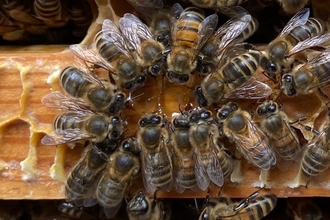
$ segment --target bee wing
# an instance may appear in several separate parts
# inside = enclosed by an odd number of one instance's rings
[[[80,100],[81,99],[76,99],[65,95],[58,91],[55,91],[44,96],[41,100],[41,102],[45,105],[49,107],[54,108],[71,111],[84,112],[88,114],[93,114],[93,113],[88,107],[85,102]]]
[[[175,3],[172,7],[170,11],[170,14],[173,19],[177,20],[181,14],[184,10],[184,9],[179,3]]]
[[[120,52],[127,56],[127,57],[131,57],[130,51],[128,47],[128,43],[122,33],[114,22],[109,19],[105,19],[103,22],[102,27],[102,34],[103,34],[102,38],[106,39],[108,44],[114,44]]]
[[[201,156],[197,149],[195,149],[194,158],[194,164],[196,181],[199,188],[204,191],[205,190],[209,187],[210,182],[210,178],[209,178],[206,170],[201,160]]]
[[[330,33],[325,33],[327,34],[320,35],[310,38],[307,39],[296,44],[286,55],[287,57],[292,56],[292,55],[302,51],[309,48],[322,45],[323,44],[329,42],[330,38]]]
[[[183,193],[185,191],[185,187],[184,187],[181,185],[179,180],[184,178],[184,173],[182,169],[180,169],[180,164],[183,164],[185,159],[185,158],[184,158],[180,156],[176,156],[174,159],[175,163],[179,164],[176,166],[174,166],[175,186],[175,188],[178,193]],[[186,160],[190,159],[188,158],[186,158]]]
[[[307,21],[309,17],[310,12],[309,8],[305,8],[295,14],[289,21],[283,29],[279,35],[280,36],[281,36],[288,33],[293,29],[298,26],[304,25]]]
[[[245,30],[252,18],[250,14],[246,14],[242,16],[242,15],[234,17],[229,20],[216,31],[215,35],[219,35],[219,38],[221,35],[221,41],[218,48],[216,52],[216,55],[221,57],[223,54],[224,48],[225,48],[231,43]]]
[[[224,98],[231,99],[261,99],[270,96],[272,92],[272,89],[266,84],[262,82],[258,81],[253,77],[250,78],[252,79],[250,79],[241,86],[231,91],[230,91],[224,95]]]
[[[150,16],[152,12],[156,9],[161,9],[163,8],[163,4],[162,0],[127,0],[135,9],[141,13],[146,16]]]
[[[199,25],[198,30],[199,39],[197,51],[201,48],[213,33],[217,25],[218,21],[218,17],[216,14],[212,14],[204,19]]]
[[[256,139],[256,137],[264,136],[259,133],[261,133],[250,120],[248,120],[247,127],[248,128],[247,135],[235,134],[232,135],[233,138],[235,142],[237,149],[238,147],[249,160],[252,163],[256,166],[260,168],[265,170],[269,170],[274,164],[270,163],[266,164],[264,164],[265,166],[261,168],[257,162],[257,161],[260,162],[260,157],[261,157],[265,158],[265,154],[270,159],[271,159],[275,158],[275,154],[269,145],[263,146],[259,144],[257,145],[252,141]],[[255,148],[259,146],[259,149]],[[251,154],[253,151],[253,155]]]
[[[207,173],[213,183],[220,187],[223,185],[224,181],[223,173],[222,171],[221,164],[216,154],[216,153],[213,140],[211,137],[210,140],[211,138],[210,142],[211,150],[209,154],[211,161],[208,165],[207,168]]]
[[[83,133],[80,129],[76,128],[73,129],[68,129],[62,130],[58,129],[46,135],[41,139],[41,143],[45,145],[56,145],[63,144],[80,140],[85,139],[91,138],[93,136],[88,134]]]
[[[112,72],[114,72],[114,69],[108,61],[107,61],[92,49],[84,45],[76,44],[72,44],[74,45],[70,45],[70,48],[73,53],[78,57],[81,58],[81,59],[94,64]]]
[[[138,52],[141,44],[141,40],[152,39],[152,35],[147,25],[146,25],[138,18],[134,15],[129,13],[126,13],[119,21],[120,28],[122,32],[134,48],[134,50]]]
[[[106,217],[108,218],[106,219],[110,219],[114,217],[118,212],[121,206],[122,201],[120,202],[115,206],[113,207],[103,207],[104,212]],[[123,196],[124,198],[124,193]]]
[[[154,171],[153,170],[152,163],[153,165],[153,160],[151,157],[151,156],[144,152],[141,152],[142,171],[142,174],[144,186],[147,192],[151,194],[152,194],[156,191],[156,187],[151,183],[152,176]]]

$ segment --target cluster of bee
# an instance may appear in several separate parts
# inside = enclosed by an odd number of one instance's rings
[[[16,43],[35,44],[40,44],[45,43],[56,44],[71,43],[80,41],[84,38],[93,19],[93,15],[90,9],[90,3],[85,0],[81,1],[76,0],[70,1],[57,0],[53,1],[33,0],[1,0],[0,11],[0,34],[3,40],[8,42],[13,41]]]
[[[134,180],[141,172],[145,191],[150,194],[156,194],[157,190],[169,191],[174,187],[179,194],[186,190],[207,189],[211,183],[222,188],[225,178],[231,175],[241,155],[260,170],[270,170],[279,160],[290,161],[301,161],[301,171],[308,176],[318,175],[330,165],[330,156],[328,152],[328,121],[324,124],[321,133],[311,128],[317,135],[306,147],[302,149],[298,136],[291,125],[303,121],[304,117],[290,121],[277,102],[271,99],[273,91],[269,85],[256,79],[256,72],[260,66],[268,78],[278,84],[282,92],[288,96],[308,94],[330,83],[329,62],[330,49],[325,48],[330,36],[323,21],[309,16],[309,9],[305,8],[297,12],[285,26],[277,38],[272,41],[264,51],[258,50],[255,46],[244,43],[257,29],[259,23],[242,7],[218,7],[220,12],[231,18],[217,29],[218,15],[214,13],[208,16],[198,7],[182,7],[178,2],[167,9],[161,0],[149,1],[128,1],[143,15],[146,23],[133,14],[125,13],[118,23],[105,18],[101,31],[97,33],[92,45],[71,45],[69,49],[83,61],[93,65],[70,66],[62,70],[59,80],[65,94],[57,91],[47,95],[41,100],[45,105],[67,111],[55,117],[53,125],[54,131],[43,138],[42,144],[55,145],[83,141],[87,143],[86,152],[71,172],[68,178],[65,191],[68,199],[78,206],[91,206],[98,203],[103,207],[107,218],[114,217]],[[148,79],[153,77],[163,83],[183,85],[188,89],[195,85],[192,95],[198,107],[187,105],[177,113],[172,113],[171,119],[157,111],[143,115],[140,119],[134,135],[126,135],[125,126],[131,123],[121,116],[123,112],[128,111],[130,104],[139,101],[139,95],[132,99],[132,93],[144,90]],[[221,198],[216,201],[208,202],[199,219],[235,218],[242,219],[252,215],[257,220],[265,216],[276,206],[276,196],[271,194],[258,197],[259,190],[239,203],[232,203]],[[165,219],[157,198],[151,201],[140,191],[128,204],[127,209],[130,219]],[[251,113],[229,99],[258,100],[263,101],[256,109],[260,122],[254,121]],[[296,61],[296,55],[315,47],[322,50],[306,61]],[[109,72],[109,80],[99,79],[95,73],[97,66]],[[237,152],[225,145],[227,139],[233,143]],[[164,87],[160,87],[160,96]]]

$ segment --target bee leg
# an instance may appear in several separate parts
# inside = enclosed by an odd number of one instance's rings
[[[275,83],[277,84],[279,81],[277,78],[276,74],[268,73],[264,71],[262,71],[262,74],[267,77],[267,78],[271,80]]]
[[[323,92],[321,88],[318,88],[317,90],[320,95],[327,99],[329,99],[329,97]]]

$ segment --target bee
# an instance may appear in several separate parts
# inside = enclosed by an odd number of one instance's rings
[[[299,65],[290,73],[284,74],[281,79],[281,85],[280,87],[284,94],[288,96],[305,95],[309,94],[322,87],[330,85],[330,76],[329,78],[330,64],[329,60],[330,58],[330,49],[327,49],[321,53],[308,62],[304,64]],[[318,91],[322,94],[321,90]]]
[[[189,0],[192,4],[198,7],[205,8],[211,8],[228,7],[235,6],[239,5],[243,3],[248,0],[208,0],[210,1],[202,0]]]
[[[286,160],[295,160],[300,153],[301,152],[299,140],[296,133],[290,126],[287,115],[282,111],[280,111],[277,103],[270,100],[264,102],[257,107],[257,114],[264,117],[261,122],[261,128],[267,136],[270,144],[273,148],[276,153],[282,158]]]
[[[130,201],[127,205],[127,211],[129,218],[129,220],[165,220],[166,215],[164,211],[162,210],[162,206],[161,202],[157,201],[156,198],[151,199],[146,196],[145,195],[142,191],[139,191]]]
[[[173,83],[183,84],[188,82],[190,75],[195,69],[197,63],[196,58],[199,51],[213,32],[218,22],[218,18],[216,14],[211,15],[205,18],[204,12],[200,8],[190,7],[186,8],[185,10],[177,3],[172,8],[170,13],[174,20],[176,21],[172,30],[172,44],[167,59],[168,72],[167,75],[169,81]]]
[[[258,68],[261,55],[259,51],[250,48],[249,50],[236,56],[232,59],[231,59],[218,70],[208,75],[202,80],[201,85],[196,87],[194,93],[195,99],[200,106],[210,106],[213,104],[219,104],[223,98],[248,99],[259,99],[264,98],[270,95],[272,91],[270,87],[266,84],[256,80],[254,75]]]
[[[307,144],[306,149],[303,154],[300,167],[300,171],[304,174],[309,177],[318,175],[325,171],[330,165],[330,134],[329,123],[330,125],[329,119],[323,123],[321,127],[322,131],[313,139]],[[328,111],[328,116],[330,115]]]
[[[140,151],[137,140],[136,138],[129,138],[124,140],[118,149],[114,153],[110,155],[109,159],[109,163],[97,185],[96,192],[96,196],[97,200],[104,210],[105,214],[107,218],[111,218],[116,215],[121,205],[124,196],[126,192],[129,188],[132,183],[132,180],[136,178],[140,172],[140,162],[139,157]]]
[[[279,3],[283,9],[287,14],[292,14],[296,13],[301,10],[306,6],[309,1],[307,0],[278,0]]]
[[[106,139],[105,141],[98,143],[89,143],[85,153],[73,168],[68,176],[65,187],[65,193],[68,201],[74,201],[76,206],[81,206],[84,198],[95,182],[100,176],[108,163],[109,155],[114,152],[117,147],[118,143],[118,139],[110,140],[112,139]]]
[[[145,188],[148,193],[154,193],[156,189],[160,188],[166,191],[170,191],[172,184],[173,177],[172,170],[172,163],[169,152],[167,147],[167,143],[169,138],[168,132],[165,126],[167,122],[165,118],[160,116],[156,114],[152,114],[142,117],[139,121],[139,129],[137,133],[137,138],[139,145],[141,148],[142,174]]]
[[[190,125],[189,114],[186,110],[180,113],[182,114],[173,115],[172,121],[170,125],[171,131],[171,145],[173,148],[173,157],[174,177],[174,181],[175,187],[177,192],[181,193],[188,189],[195,189],[197,185],[195,174],[194,161],[194,149],[190,142],[190,134],[189,136]]]
[[[121,119],[117,116],[108,116],[97,114],[90,112],[86,111],[74,112],[70,112],[63,113],[59,115],[54,119],[53,126],[54,131],[47,135],[42,138],[41,143],[47,145],[56,145],[84,140],[88,140],[95,143],[99,143],[103,141],[107,138],[112,139],[118,139],[121,135],[123,131],[123,124]]]
[[[0,12],[0,35],[3,35],[9,32],[10,32],[20,29],[13,21],[11,21],[7,15],[1,11]]]
[[[82,219],[89,220],[100,219],[105,219],[103,218],[99,218],[101,217],[99,207],[97,206],[93,207],[88,209],[84,207],[78,207],[74,204],[70,202],[63,202],[58,206],[58,210],[61,214],[70,219]],[[38,217],[40,218],[39,214]]]
[[[162,9],[160,10],[155,10],[151,18],[149,18],[149,23],[148,21],[149,28],[154,38],[154,39],[163,44],[166,49],[170,46],[171,38],[171,18],[169,9]]]
[[[217,144],[217,140],[219,136],[219,131],[217,126],[212,116],[212,112],[203,108],[197,108],[190,111],[189,122],[190,120],[189,136],[190,142],[193,147],[194,151],[194,161],[195,173],[197,184],[201,190],[205,190],[209,186],[210,180],[215,184],[219,186],[223,186],[224,179],[220,161],[217,156],[218,148]]]
[[[146,80],[146,76],[141,67],[136,61],[129,48],[129,43],[117,26],[110,19],[105,19],[102,26],[102,30],[95,35],[94,42],[93,46],[89,47],[78,44],[70,45],[70,48],[75,55],[88,62],[92,63],[109,71],[109,77],[117,80],[121,87],[130,92],[134,92],[136,89],[144,86]]]
[[[147,68],[147,72],[155,76],[160,75],[165,71],[166,64],[164,57],[164,49],[165,51],[164,45],[154,39],[152,34],[147,25],[146,25],[138,18],[132,14],[126,13],[119,21],[120,28],[125,37],[130,40],[133,50],[137,53],[137,57],[135,59],[139,64],[143,68]]]
[[[40,0],[34,0],[33,5],[33,15],[38,19],[44,22],[46,26],[51,27],[62,27],[66,25],[68,21],[68,18],[66,13],[66,5],[61,2],[63,1],[59,0],[48,1]]]
[[[322,212],[312,199],[306,198],[303,199],[305,200],[292,198],[288,199],[287,210],[286,210],[289,215],[292,219],[299,220],[320,220],[324,219]]]
[[[309,9],[305,8],[294,15],[281,32],[278,37],[269,43],[260,62],[260,65],[270,78],[275,79],[278,74],[284,69],[289,69],[291,64],[294,62],[294,57],[289,55],[289,51],[298,43],[303,41],[309,38],[317,36],[321,34],[325,31],[325,25],[323,21],[319,19],[313,18],[309,18]]]
[[[247,160],[257,167],[263,170],[268,170],[276,164],[276,156],[269,143],[267,137],[257,126],[251,119],[251,117],[249,113],[239,108],[236,103],[230,102],[222,106],[217,112],[217,117],[223,129],[223,131],[227,138],[235,143],[236,147]]]
[[[85,0],[83,1],[76,0],[68,2],[68,16],[70,20],[70,21],[74,26],[73,35],[76,37],[85,37],[86,34],[89,27],[90,26],[93,19],[93,15],[89,9],[89,5],[87,1]]]
[[[82,69],[73,66],[69,66],[62,70],[60,77],[60,83],[65,92],[72,97],[68,97],[58,92],[54,92],[47,95],[42,99],[42,103],[50,107],[65,108],[70,109],[70,107],[80,103],[81,106],[85,106],[95,112],[104,113],[111,115],[116,114],[120,112],[125,108],[126,100],[126,95],[117,88],[115,82],[110,82],[105,80],[101,80],[97,78],[97,76],[93,74],[93,72],[88,73]],[[81,102],[77,101],[76,99],[83,101]]]
[[[269,214],[276,206],[277,202],[277,197],[273,194],[269,194],[258,196],[259,192],[260,191],[256,191],[246,198],[239,202],[233,202],[228,198],[220,197],[217,199],[209,201],[209,205],[202,211],[200,215],[199,220],[205,220],[228,219],[235,219],[239,220],[252,219],[258,220],[263,218]]]
[[[229,19],[226,23],[219,27],[217,31],[208,39],[200,50],[197,57],[197,65],[196,69],[198,73],[205,75],[210,73],[214,71],[220,61],[220,57],[219,56],[227,46],[238,38],[242,35],[241,37],[247,37],[249,33],[246,32],[252,30],[252,28],[255,27],[254,23],[252,22],[251,17],[245,9],[241,8],[241,13]],[[246,33],[243,34],[244,30]]]

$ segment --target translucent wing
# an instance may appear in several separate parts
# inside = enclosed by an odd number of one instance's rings
[[[298,43],[290,50],[286,56],[291,56],[294,54],[302,51],[309,48],[322,45],[323,44],[329,42],[330,44],[330,33],[325,33],[327,34],[320,35],[310,38],[307,39]]]
[[[141,13],[146,16],[150,16],[150,15],[155,9],[159,9],[163,8],[163,4],[162,0],[128,0],[129,3],[137,10]]]
[[[232,135],[237,148],[241,151],[244,156],[253,164],[263,170],[269,170],[274,164],[275,166],[276,158],[274,151],[272,150],[267,142],[266,137],[256,127],[249,119],[247,122],[247,131],[245,135],[243,135],[236,133]]]
[[[215,148],[214,145],[213,140],[214,139],[210,138],[210,153],[209,151],[210,162],[207,167],[207,173],[209,177],[213,183],[220,187],[223,185],[224,181],[223,174],[220,161],[219,160],[216,154]]]
[[[309,8],[305,8],[295,14],[289,21],[283,29],[279,35],[280,36],[281,36],[290,32],[296,27],[303,25],[306,23],[309,17],[310,12]]]
[[[145,152],[141,152],[142,171],[142,172],[143,181],[145,189],[148,193],[152,194],[156,191],[156,187],[152,184],[151,179],[153,178],[152,176],[154,171],[153,166],[153,161],[152,156],[148,154]]]
[[[128,13],[126,13],[119,21],[120,28],[125,37],[126,37],[133,47],[135,51],[139,51],[140,46],[141,44],[141,40],[152,39],[152,35],[147,25],[146,25],[138,18],[132,14]]]
[[[209,187],[210,181],[210,177],[209,179],[208,174],[201,160],[201,155],[197,149],[195,149],[194,158],[194,164],[196,181],[199,188],[204,191],[205,190]]]
[[[170,11],[170,13],[171,17],[172,17],[177,20],[182,12],[184,11],[183,7],[178,3],[175,3],[172,7]]]
[[[122,34],[122,33],[114,23],[109,19],[105,19],[103,22],[102,29],[102,34],[103,34],[102,38],[104,38],[110,46],[112,44],[116,46],[119,51],[128,57],[130,57],[131,56],[130,51],[128,46],[129,42],[127,42],[125,38]]]
[[[221,37],[221,40],[216,54],[218,57],[221,53],[222,54],[219,58],[220,59],[223,54],[223,50],[231,43],[245,30],[252,18],[249,14],[246,14],[246,15],[234,17],[229,20],[216,31],[215,35]]]
[[[58,91],[47,94],[41,100],[41,102],[45,105],[49,107],[54,108],[71,111],[85,112],[87,114],[93,114],[93,113],[89,108],[84,101],[71,97],[65,95]]]
[[[84,133],[80,129],[76,128],[72,129],[68,129],[62,130],[59,129],[54,131],[49,134],[44,136],[41,140],[41,143],[45,145],[56,145],[68,143],[77,141],[85,139],[92,138],[92,135]]]
[[[218,17],[216,14],[212,14],[204,19],[200,24],[198,28],[198,31],[199,39],[197,51],[201,48],[213,33],[217,25],[218,21]]]
[[[271,95],[272,93],[272,89],[266,84],[256,80],[254,77],[250,77],[252,78],[250,79],[241,86],[232,90],[233,91],[228,91],[224,96],[224,98],[239,99],[260,99],[265,98]]]
[[[120,203],[113,207],[108,207],[104,206],[103,209],[106,217],[109,219],[113,218],[118,212],[121,206],[122,201],[122,199]],[[124,193],[122,197],[123,199],[124,197]]]
[[[114,69],[108,61],[107,61],[96,52],[90,48],[86,46],[78,44],[73,44],[75,45],[70,45],[70,48],[73,53],[77,56],[83,60],[84,60],[87,62],[92,63],[103,68],[112,72],[114,72]]]

